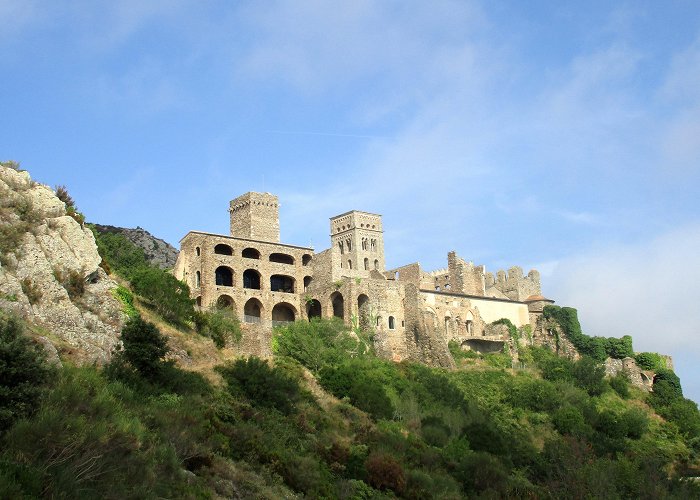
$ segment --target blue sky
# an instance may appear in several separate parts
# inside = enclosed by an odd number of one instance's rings
[[[65,184],[90,221],[132,227],[139,225],[174,244],[190,229],[227,233],[227,200],[249,190],[275,192],[280,198],[283,241],[323,249],[328,246],[328,217],[354,208],[383,214],[388,267],[418,261],[427,269],[444,267],[449,249],[491,271],[517,264],[542,271],[544,293],[563,305],[578,307],[584,332],[607,336],[634,335],[636,349],[672,353],[687,395],[700,401],[700,306],[700,187],[700,4],[696,1],[563,2],[261,1],[64,1],[0,0],[0,158],[18,160],[35,178],[50,185]]]

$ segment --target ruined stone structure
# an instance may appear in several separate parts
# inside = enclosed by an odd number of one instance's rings
[[[545,304],[553,302],[541,296],[539,272],[532,270],[525,276],[519,266],[493,274],[449,252],[446,269],[426,272],[416,263],[389,270],[385,269],[382,217],[377,214],[354,210],[330,218],[330,248],[316,254],[312,248],[280,243],[278,198],[273,194],[248,192],[230,202],[230,236],[191,231],[181,240],[181,248],[174,274],[189,285],[198,307],[231,307],[243,321],[246,350],[261,355],[269,354],[271,326],[314,317],[340,317],[349,325],[375,328],[375,348],[381,355],[394,360],[409,359],[449,367],[453,362],[446,345],[451,340],[482,350],[502,348],[504,339],[489,324],[505,317],[518,327],[529,324],[535,330]]]

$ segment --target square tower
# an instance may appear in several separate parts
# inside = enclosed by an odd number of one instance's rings
[[[330,219],[331,242],[334,260],[341,268],[356,271],[360,274],[374,270],[385,272],[385,258],[384,254],[382,220],[381,215],[360,211],[353,210],[334,217]]]
[[[230,201],[230,236],[261,241],[279,243],[280,239],[278,197],[269,193],[249,192]]]

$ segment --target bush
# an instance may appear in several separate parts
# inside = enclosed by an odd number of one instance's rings
[[[351,336],[342,321],[337,318],[330,319],[314,319],[309,322],[299,321],[276,329],[273,341],[273,349],[276,354],[283,356],[288,356],[295,359],[315,373],[325,366],[335,366],[348,357],[356,356],[366,353],[368,350],[364,344]]]
[[[52,372],[51,368],[47,366],[42,348],[25,336],[19,320],[11,317],[7,318],[0,316],[0,432],[6,430],[17,420],[31,415],[37,408],[42,391]]]
[[[575,385],[587,391],[589,395],[594,396],[600,395],[604,392],[606,387],[604,379],[605,373],[605,368],[589,357],[583,357],[574,364],[572,371],[573,379]]]
[[[548,305],[544,307],[543,314],[544,319],[553,319],[559,324],[567,338],[569,339],[580,354],[590,357],[599,362],[605,361],[606,357],[621,358],[634,356],[634,352],[632,346],[632,338],[629,336],[624,336],[619,339],[615,338],[591,337],[583,334],[577,315],[577,310],[569,307],[561,307],[553,305]]]
[[[118,286],[117,288],[112,291],[113,295],[122,303],[122,310],[129,318],[133,318],[138,316],[138,312],[135,308],[133,302],[133,295],[130,290],[122,286]]]
[[[245,396],[254,405],[263,407],[274,408],[284,414],[290,414],[294,409],[295,403],[300,399],[301,393],[298,381],[290,378],[278,368],[269,366],[267,362],[255,357],[251,357],[247,359],[239,359],[232,363],[217,367],[218,371],[227,383],[229,390],[232,394]]]
[[[227,342],[240,341],[242,333],[240,327],[240,322],[233,311],[224,309],[213,309],[208,312],[195,311],[193,314],[193,319],[197,332],[201,335],[211,338],[215,345],[220,349],[226,346]]]
[[[148,263],[143,250],[135,245],[123,235],[114,233],[101,233],[96,230],[94,226],[90,226],[96,241],[100,255],[107,263],[110,269],[126,279],[131,279],[132,274],[141,268],[148,267]]]
[[[71,208],[75,209],[77,208],[74,201],[68,192],[67,187],[63,185],[59,185],[55,187],[55,191],[56,195],[61,201],[65,203],[66,208]]]
[[[615,376],[611,377],[608,381],[613,390],[621,397],[624,399],[628,399],[630,396],[630,382],[629,377],[627,373],[623,371],[616,374]]]
[[[393,491],[397,494],[402,494],[406,486],[406,480],[403,468],[399,462],[392,456],[386,453],[373,453],[366,459],[365,466],[367,473],[367,480],[370,485],[378,489],[388,489]]]
[[[552,422],[559,433],[580,437],[585,437],[590,433],[591,429],[586,423],[583,414],[578,408],[571,406],[566,406],[559,409],[552,415]]]
[[[29,278],[23,278],[20,283],[22,290],[24,294],[27,298],[31,305],[39,303],[43,295],[42,289],[33,283],[33,281]]]
[[[679,398],[683,396],[680,380],[678,376],[671,370],[663,368],[664,369],[658,369],[654,377],[653,384],[654,391],[656,390],[656,386],[658,382],[664,381],[668,383],[674,390],[674,391]]]
[[[122,349],[116,352],[111,363],[113,369],[118,370],[120,364],[126,363],[147,379],[156,379],[164,367],[164,358],[168,351],[167,339],[154,324],[145,321],[139,317],[135,317],[128,320],[121,332]]]
[[[82,274],[74,270],[71,270],[66,273],[62,272],[61,270],[56,268],[54,271],[54,276],[67,292],[71,300],[81,297],[85,291],[85,280]]]
[[[643,352],[634,356],[636,362],[639,367],[645,370],[657,371],[657,370],[666,368],[666,364],[664,359],[657,353],[647,352]]]
[[[134,272],[131,279],[133,289],[139,295],[159,314],[167,321],[173,324],[182,324],[191,319],[194,313],[194,300],[190,298],[189,287],[167,272],[153,267],[144,267]]]

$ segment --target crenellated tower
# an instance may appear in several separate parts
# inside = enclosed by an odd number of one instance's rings
[[[230,201],[230,235],[235,237],[261,241],[279,243],[280,241],[279,208],[278,197],[269,193],[249,192]]]

